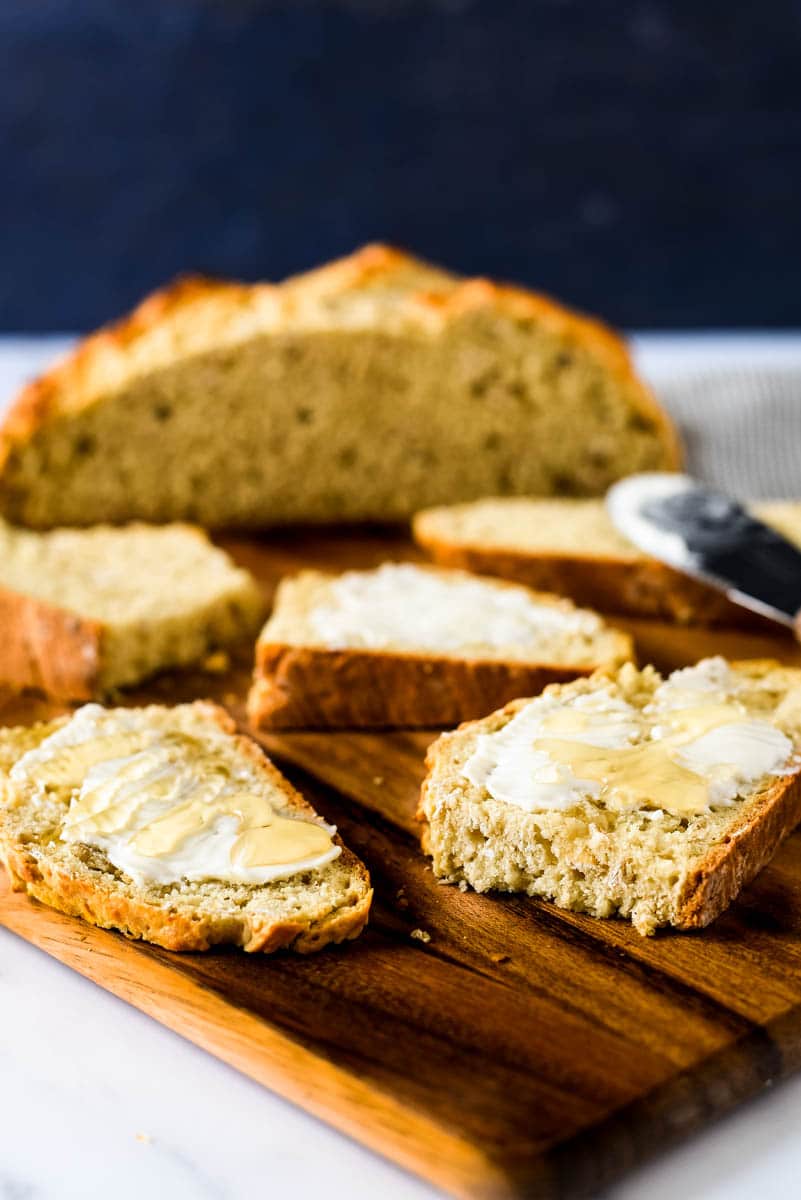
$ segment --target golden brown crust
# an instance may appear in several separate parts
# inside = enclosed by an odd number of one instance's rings
[[[142,939],[172,951],[193,952],[206,950],[215,945],[232,944],[250,952],[270,953],[284,947],[306,954],[321,949],[326,945],[356,938],[367,922],[373,892],[368,889],[356,905],[324,915],[320,920],[255,921],[241,915],[223,919],[189,909],[173,911],[75,877],[42,859],[38,860],[22,846],[5,844],[4,861],[14,890],[21,891],[59,911],[82,919],[101,928],[118,930],[133,938]],[[364,866],[344,848],[340,861],[369,881]]]
[[[628,390],[635,409],[657,428],[664,452],[662,465],[667,469],[681,465],[681,449],[675,429],[649,389],[638,376],[624,342],[601,322],[570,310],[541,294],[480,278],[467,280],[432,267],[408,254],[388,246],[373,243],[346,257],[275,287],[267,284],[247,285],[198,277],[182,278],[144,299],[130,315],[85,338],[67,358],[27,386],[16,399],[0,430],[0,473],[15,447],[27,443],[47,422],[65,410],[76,411],[89,406],[96,397],[87,381],[98,374],[105,361],[116,367],[128,348],[140,338],[198,304],[228,297],[246,307],[266,291],[281,296],[286,303],[312,295],[337,296],[403,274],[410,285],[403,302],[410,309],[428,313],[446,322],[467,312],[486,308],[519,319],[529,318],[588,349]]]
[[[58,698],[76,700],[89,699],[98,694],[102,655],[103,627],[101,623],[82,617],[33,597],[0,588],[0,680],[16,688],[36,688]]]
[[[311,918],[297,917],[291,920],[255,919],[252,914],[236,911],[224,918],[188,906],[163,906],[125,893],[107,883],[79,878],[42,856],[36,856],[24,845],[5,838],[0,845],[13,890],[22,891],[51,907],[102,928],[113,929],[173,951],[190,952],[206,950],[215,945],[232,944],[250,952],[270,953],[286,947],[303,954],[358,936],[367,922],[373,894],[367,869],[336,835],[334,841],[343,849],[339,861],[362,883],[362,894],[354,904]],[[236,751],[252,760],[285,795],[288,806],[320,824],[325,823],[303,796],[290,784],[256,743],[237,733],[235,723],[224,709],[208,701],[195,701],[195,706],[203,716],[215,721],[223,731],[235,737]]]
[[[375,728],[448,726],[477,717],[518,697],[538,694],[547,684],[592,674],[597,666],[536,665],[506,661],[478,660],[362,650],[335,650],[259,642],[254,680],[248,699],[248,715],[253,728]],[[621,633],[621,657],[632,656],[631,640]]]
[[[801,776],[793,774],[781,777],[765,792],[757,806],[750,809],[728,833],[723,843],[716,845],[696,867],[685,883],[675,924],[684,929],[705,927],[725,910],[745,885],[749,883],[774,855],[778,846],[801,821]]]
[[[653,559],[641,558],[626,560],[609,557],[520,552],[472,545],[456,545],[435,537],[420,523],[414,523],[415,540],[438,565],[459,568],[481,574],[494,576],[569,597],[575,602],[604,612],[674,621],[681,624],[716,625],[750,628],[765,624],[757,615],[732,602],[722,593]]]

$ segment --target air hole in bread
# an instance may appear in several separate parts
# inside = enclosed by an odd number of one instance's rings
[[[77,457],[84,457],[90,455],[96,450],[96,440],[94,436],[90,434],[83,434],[76,438],[74,445],[74,452]]]

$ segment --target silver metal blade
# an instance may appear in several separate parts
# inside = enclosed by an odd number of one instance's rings
[[[634,475],[615,484],[607,494],[606,508],[616,528],[638,548],[674,568],[724,591],[732,601],[790,627],[801,606],[801,550],[771,528],[758,520],[736,500],[689,477],[665,472]]]

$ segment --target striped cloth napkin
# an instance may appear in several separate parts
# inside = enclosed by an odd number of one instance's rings
[[[702,369],[663,374],[652,383],[659,399],[678,425],[684,446],[687,472],[744,499],[801,498],[801,369],[790,366],[772,368],[744,367]]]

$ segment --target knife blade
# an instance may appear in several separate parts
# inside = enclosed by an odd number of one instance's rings
[[[686,475],[667,473],[647,473],[631,476],[613,485],[606,497],[607,512],[618,531],[642,551],[680,571],[723,591],[731,601],[798,631],[801,605],[801,550],[775,530],[760,521],[736,499]]]

